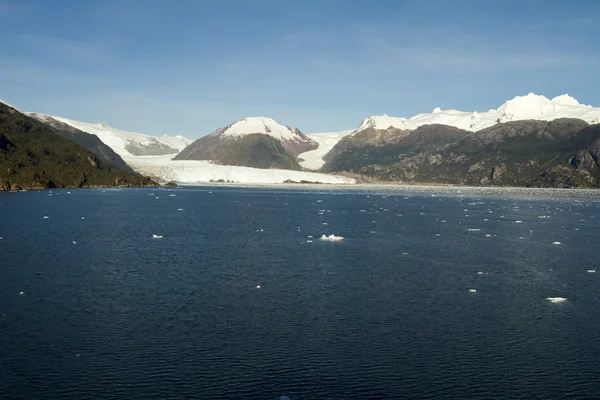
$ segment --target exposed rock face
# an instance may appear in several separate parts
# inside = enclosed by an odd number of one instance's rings
[[[125,149],[130,153],[135,156],[149,156],[158,155],[175,154],[179,151],[155,139],[149,143],[141,144],[139,142],[128,140],[125,144]]]
[[[468,134],[449,143],[430,146],[426,148],[421,144],[414,147],[409,146],[400,150],[396,141],[381,145],[378,156],[373,157],[374,153],[369,145],[353,148],[353,163],[347,170],[381,180],[411,182],[429,182],[470,185],[498,185],[552,187],[598,187],[600,183],[598,155],[600,151],[600,125],[589,126],[585,121],[574,119],[559,119],[551,121],[517,121],[498,124],[474,133]],[[348,157],[343,153],[334,154],[328,164],[332,172],[341,166],[349,166],[338,161]]]
[[[261,117],[254,117],[241,120],[222,128],[218,129],[210,134],[193,142],[174,157],[174,160],[212,160],[221,163],[235,162],[227,165],[237,165],[254,166],[241,163],[240,159],[234,159],[229,155],[223,153],[240,146],[237,142],[249,144],[254,143],[256,138],[245,142],[244,138],[250,135],[261,134],[269,137],[279,142],[286,153],[294,157],[301,153],[316,149],[318,144],[297,129],[282,125],[269,118]]]

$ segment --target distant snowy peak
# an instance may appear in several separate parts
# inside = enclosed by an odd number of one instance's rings
[[[390,128],[413,130],[423,125],[434,124],[450,125],[464,130],[475,131],[486,128],[495,124],[510,121],[533,119],[540,120],[552,120],[560,118],[577,118],[592,124],[600,123],[600,109],[581,104],[574,98],[566,94],[549,99],[543,96],[530,93],[525,96],[518,96],[501,105],[498,109],[492,109],[486,112],[466,112],[455,110],[443,110],[438,106],[430,114],[420,114],[410,118],[391,117],[386,115],[377,115],[364,119],[361,124],[353,133],[359,132],[367,128],[373,128],[377,130],[386,130]]]
[[[110,147],[123,158],[128,158],[138,156],[176,154],[193,141],[181,136],[169,136],[165,135],[158,137],[145,134],[121,130],[102,123],[89,123],[77,121],[61,117],[51,117],[57,120],[80,130],[97,136],[103,142]]]
[[[391,128],[402,129],[409,129],[406,123],[407,119],[405,118],[391,117],[386,114],[381,115],[375,115],[364,119],[359,128],[355,131],[360,131],[364,130],[368,128],[372,128],[376,130],[386,130]]]
[[[318,143],[301,132],[297,129],[279,123],[271,118],[265,117],[248,117],[233,123],[223,128],[218,129],[209,135],[217,138],[221,140],[234,140],[250,134],[266,134],[280,141],[285,149],[291,154],[295,156],[303,152],[314,149],[318,147]]]

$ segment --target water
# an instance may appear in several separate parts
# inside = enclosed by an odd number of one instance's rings
[[[0,194],[0,399],[277,399],[284,393],[292,399],[513,398],[597,398],[600,394],[600,256],[600,200],[596,194],[560,191],[539,197],[525,191],[514,193],[435,189],[308,190],[296,189],[203,187],[178,189],[63,190]],[[319,241],[321,234],[343,236],[342,242]],[[546,297],[566,297],[568,301],[552,304]]]

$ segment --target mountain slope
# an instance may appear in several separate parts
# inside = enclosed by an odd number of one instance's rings
[[[323,172],[345,171],[352,172],[357,172],[363,165],[378,164],[384,165],[394,163],[408,155],[436,148],[445,144],[454,142],[471,133],[448,125],[423,125],[412,131],[398,129],[391,127],[386,130],[379,130],[372,128],[367,128],[349,136],[344,137],[323,159],[327,162],[322,169]]]
[[[111,164],[125,171],[132,173],[135,172],[126,163],[122,158],[96,136],[80,130],[46,115],[34,113],[29,113],[28,115],[56,129],[55,133],[80,145],[93,152],[100,161],[107,164]]]
[[[431,182],[468,185],[499,185],[553,187],[598,187],[600,183],[598,153],[600,146],[600,125],[589,126],[585,121],[574,119],[559,119],[551,121],[538,121],[532,120],[501,123],[468,135],[452,143],[433,149],[421,151],[391,164],[374,162],[355,169],[355,172],[383,180],[410,182]]]
[[[275,169],[283,169],[300,170],[301,168],[296,159],[285,150],[280,141],[268,135],[262,134],[252,134],[241,137],[237,140],[224,142],[218,144],[213,148],[213,152],[217,155],[214,160],[223,165],[244,166],[248,166],[256,168]]]
[[[129,173],[101,161],[92,152],[62,136],[68,136],[70,132],[62,132],[20,112],[4,103],[0,103],[0,190],[14,190],[21,188],[79,187],[102,186],[132,186],[155,185],[152,181],[137,174]]]
[[[223,151],[230,149],[232,143],[237,142],[249,135],[260,134],[277,140],[288,154],[294,157],[303,152],[316,149],[318,144],[297,129],[284,126],[269,118],[261,117],[252,117],[241,120],[222,128],[216,130],[210,134],[197,140],[181,151],[173,160],[213,160],[218,162],[227,158],[228,162],[237,162],[233,165],[241,165],[240,162],[233,159],[228,155],[223,155]],[[245,165],[253,167],[254,165]]]
[[[105,124],[99,124],[89,123],[72,120],[67,118],[52,116],[53,119],[71,126],[82,131],[95,135],[118,154],[126,160],[130,157],[135,156],[163,155],[170,154],[176,154],[191,142],[191,140],[180,136],[173,137],[165,135],[159,137],[117,129]]]

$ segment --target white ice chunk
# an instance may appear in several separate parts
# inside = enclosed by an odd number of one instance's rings
[[[567,298],[561,297],[549,297],[545,299],[553,303],[559,303],[563,302],[567,300]]]
[[[330,241],[334,242],[337,241],[341,241],[345,238],[340,236],[336,236],[333,234],[327,236],[323,234],[320,239],[324,241]]]

